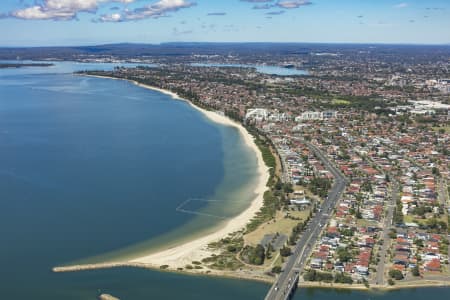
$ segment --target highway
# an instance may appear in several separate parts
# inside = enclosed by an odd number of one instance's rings
[[[278,277],[264,299],[268,300],[289,299],[295,291],[299,277],[304,268],[315,242],[319,237],[323,229],[328,222],[338,201],[344,190],[347,184],[347,180],[333,164],[328,159],[322,151],[308,142],[308,146],[322,162],[325,167],[331,172],[334,177],[334,183],[328,195],[315,215],[311,220],[300,238],[297,242],[294,248],[293,253],[289,258],[285,265],[282,273]]]

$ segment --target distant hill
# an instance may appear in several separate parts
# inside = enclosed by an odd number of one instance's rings
[[[124,43],[89,46],[38,47],[8,47],[0,48],[0,59],[4,60],[25,59],[47,59],[70,60],[82,57],[90,56],[94,57],[112,55],[121,58],[129,58],[147,56],[151,56],[155,57],[162,56],[185,56],[194,54],[205,55],[259,55],[263,54],[280,55],[307,55],[313,52],[317,53],[324,52],[334,52],[345,53],[362,51],[383,52],[385,53],[390,52],[394,53],[400,51],[405,53],[412,52],[416,54],[433,52],[436,54],[441,54],[450,55],[450,45],[435,46],[401,45],[327,44],[285,43],[196,43],[190,42],[188,43],[139,44]]]

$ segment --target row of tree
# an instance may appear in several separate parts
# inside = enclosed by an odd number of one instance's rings
[[[312,193],[321,197],[324,198],[328,195],[329,190],[331,187],[332,182],[331,180],[327,178],[317,177],[315,176],[314,178],[310,180],[307,187]]]
[[[348,275],[344,273],[337,273],[333,275],[332,273],[327,272],[323,272],[312,269],[309,269],[303,276],[304,280],[307,281],[318,281],[329,282],[329,283],[333,282],[338,283],[351,284],[353,283],[353,279]]]

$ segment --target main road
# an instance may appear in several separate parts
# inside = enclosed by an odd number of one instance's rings
[[[390,246],[390,241],[389,232],[391,228],[393,220],[394,212],[399,195],[399,184],[394,178],[389,190],[389,200],[387,204],[387,210],[384,219],[383,223],[383,227],[381,235],[383,243],[380,247],[379,255],[380,259],[377,266],[377,270],[375,278],[372,280],[371,284],[381,285],[385,285],[385,267],[388,262],[387,259],[387,252]]]
[[[319,148],[312,144],[308,143],[308,146],[322,162],[327,169],[334,177],[334,183],[327,197],[323,202],[320,208],[311,220],[300,238],[297,242],[294,248],[293,253],[285,264],[283,271],[278,277],[265,297],[266,300],[271,300],[286,299],[290,298],[295,290],[300,275],[304,268],[308,258],[313,248],[315,242],[319,237],[321,232],[328,222],[338,201],[344,190],[347,184],[347,180]]]

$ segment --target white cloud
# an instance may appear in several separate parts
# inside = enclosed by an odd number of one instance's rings
[[[183,8],[188,8],[196,5],[196,3],[185,0],[161,0],[153,4],[131,10],[125,10],[120,16],[120,18],[115,18],[118,20],[114,20],[111,15],[103,15],[98,21],[111,22],[140,20],[150,18],[158,18],[166,16],[168,12],[174,12],[179,10]]]
[[[17,18],[24,19],[59,19],[64,20],[71,19],[75,17],[75,13],[72,11],[67,11],[59,10],[57,11],[44,9],[40,6],[33,6],[27,8],[15,11],[11,13],[12,16]]]
[[[408,3],[404,2],[400,3],[394,6],[396,8],[405,8],[409,6]]]
[[[122,18],[121,14],[117,13],[112,13],[114,14],[106,15],[102,15],[99,20],[102,22],[119,22],[123,19]]]
[[[286,0],[282,1],[279,1],[275,4],[278,6],[282,8],[289,9],[298,8],[301,6],[311,5],[312,3],[312,2],[305,0]]]
[[[95,13],[100,4],[110,2],[131,3],[136,0],[44,0],[37,3],[33,6],[11,12],[10,16],[22,19],[37,19],[44,20],[48,19],[61,20],[68,20],[76,18],[77,14],[80,12],[84,12]]]

